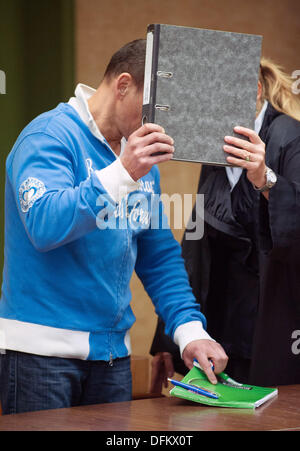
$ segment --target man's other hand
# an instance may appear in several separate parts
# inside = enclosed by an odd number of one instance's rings
[[[228,360],[228,358],[224,350],[221,345],[216,342],[212,340],[206,339],[201,339],[190,342],[185,348],[182,354],[182,357],[186,365],[190,370],[193,366],[193,362],[195,358],[196,359],[208,378],[211,383],[216,384],[217,382],[216,374],[222,373],[226,367]]]

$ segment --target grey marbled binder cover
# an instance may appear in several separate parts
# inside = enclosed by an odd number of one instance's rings
[[[262,38],[261,36],[194,28],[165,25],[160,25],[160,39],[157,71],[173,72],[172,78],[157,77],[156,104],[170,105],[170,111],[155,110],[155,122],[163,126],[167,134],[173,137],[175,144],[174,160],[196,161],[208,164],[227,165],[226,158],[223,148],[225,135],[235,135],[233,128],[236,124],[254,129],[257,88]]]

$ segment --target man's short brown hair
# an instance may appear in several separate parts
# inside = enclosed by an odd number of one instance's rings
[[[145,53],[146,54],[146,39],[137,39],[126,44],[113,55],[107,67],[104,75],[104,79],[110,79],[119,75],[124,72],[129,73],[133,78],[138,88],[142,88],[144,81]]]

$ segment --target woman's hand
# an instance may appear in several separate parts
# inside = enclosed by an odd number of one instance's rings
[[[250,182],[258,188],[263,187],[266,183],[266,170],[267,168],[265,162],[265,145],[256,132],[247,128],[238,126],[233,128],[236,133],[241,134],[249,138],[250,142],[236,137],[226,136],[224,139],[227,144],[223,147],[226,153],[231,154],[227,158],[228,163],[238,166],[247,170],[247,176]]]

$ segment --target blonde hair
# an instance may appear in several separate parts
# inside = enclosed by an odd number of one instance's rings
[[[283,68],[268,58],[262,56],[260,66],[260,72],[259,79],[262,85],[262,101],[265,99],[270,102],[275,109],[292,117],[300,122],[300,97],[293,93],[292,88],[294,81],[288,74],[284,72]]]

